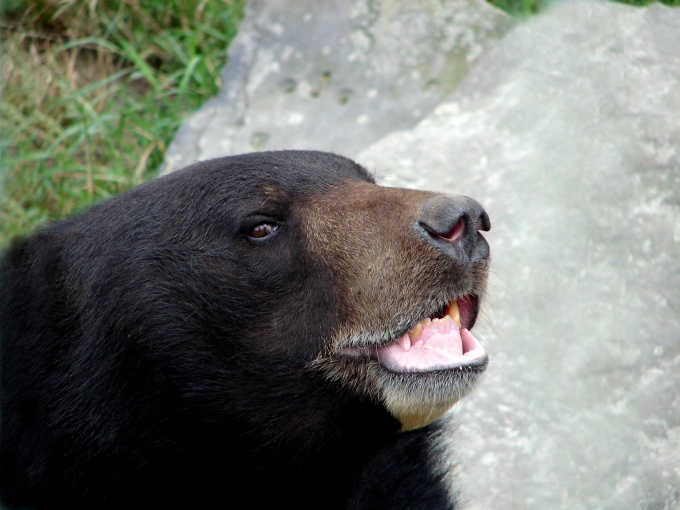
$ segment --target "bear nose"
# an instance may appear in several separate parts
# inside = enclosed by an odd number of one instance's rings
[[[489,245],[479,232],[490,230],[490,220],[482,205],[470,197],[460,196],[438,195],[427,200],[422,206],[417,218],[417,229],[424,233],[427,240],[438,248],[448,253],[459,255],[461,249],[472,262],[489,258]]]

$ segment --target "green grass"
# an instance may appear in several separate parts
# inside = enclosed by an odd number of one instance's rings
[[[533,15],[543,10],[547,7],[563,0],[487,0],[493,5],[516,17],[521,18]],[[644,6],[655,2],[657,0],[620,0],[620,3],[636,6]],[[661,0],[659,2],[669,6],[680,6],[680,0]]]
[[[100,0],[96,2],[77,0],[13,0],[2,4],[5,12],[1,22],[0,91],[0,246],[5,245],[11,237],[24,234],[50,221],[64,217],[84,206],[119,193],[154,176],[172,137],[185,117],[220,89],[219,72],[226,60],[225,50],[235,34],[246,0]]]

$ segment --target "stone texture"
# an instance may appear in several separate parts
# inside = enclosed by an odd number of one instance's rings
[[[486,339],[491,358],[487,377],[478,390],[455,409],[461,423],[455,442],[462,459],[461,488],[470,501],[467,509],[680,509],[680,11],[657,5],[642,9],[602,3],[568,3],[518,26],[480,60],[454,93],[414,130],[391,135],[360,154],[358,159],[384,177],[382,182],[472,195],[486,205],[494,225],[488,236],[494,260],[494,277],[486,311],[476,330]]]
[[[256,150],[288,148],[312,148],[340,152],[351,157],[392,130],[411,128],[452,91],[470,66],[496,38],[510,26],[510,17],[479,0],[330,0],[322,2],[311,0],[250,0],[239,33],[229,49],[229,62],[222,71],[223,90],[185,123],[167,153],[163,173],[197,160]]]
[[[467,510],[506,509],[680,509],[680,10],[656,5],[639,9],[611,3],[565,2],[509,30],[508,18],[475,1],[290,2],[253,0],[224,72],[224,91],[186,124],[168,155],[167,171],[196,159],[263,148],[313,148],[337,151],[365,163],[383,183],[473,195],[487,206],[494,226],[488,236],[494,259],[493,279],[483,315],[475,329],[488,347],[491,362],[485,382],[452,412],[461,425],[452,439],[461,464],[460,483]]]

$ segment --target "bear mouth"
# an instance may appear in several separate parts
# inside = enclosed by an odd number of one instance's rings
[[[470,330],[474,324],[478,312],[479,300],[477,296],[469,294],[451,301],[432,315],[422,319],[391,343],[383,346],[354,346],[341,348],[339,354],[356,358],[368,358],[377,361],[383,369],[396,373],[418,373],[447,370],[486,365],[488,357],[482,345]]]

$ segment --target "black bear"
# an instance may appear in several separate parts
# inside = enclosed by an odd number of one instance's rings
[[[490,248],[480,232],[491,228],[485,211],[473,198],[378,186],[364,167],[339,155],[313,151],[273,151],[233,156],[201,162],[135,188],[12,244],[0,266],[1,411],[0,454],[0,497],[4,505],[41,508],[138,508],[453,509],[449,462],[443,453],[441,416],[468,391],[485,369],[489,358],[471,332],[486,285]]]

